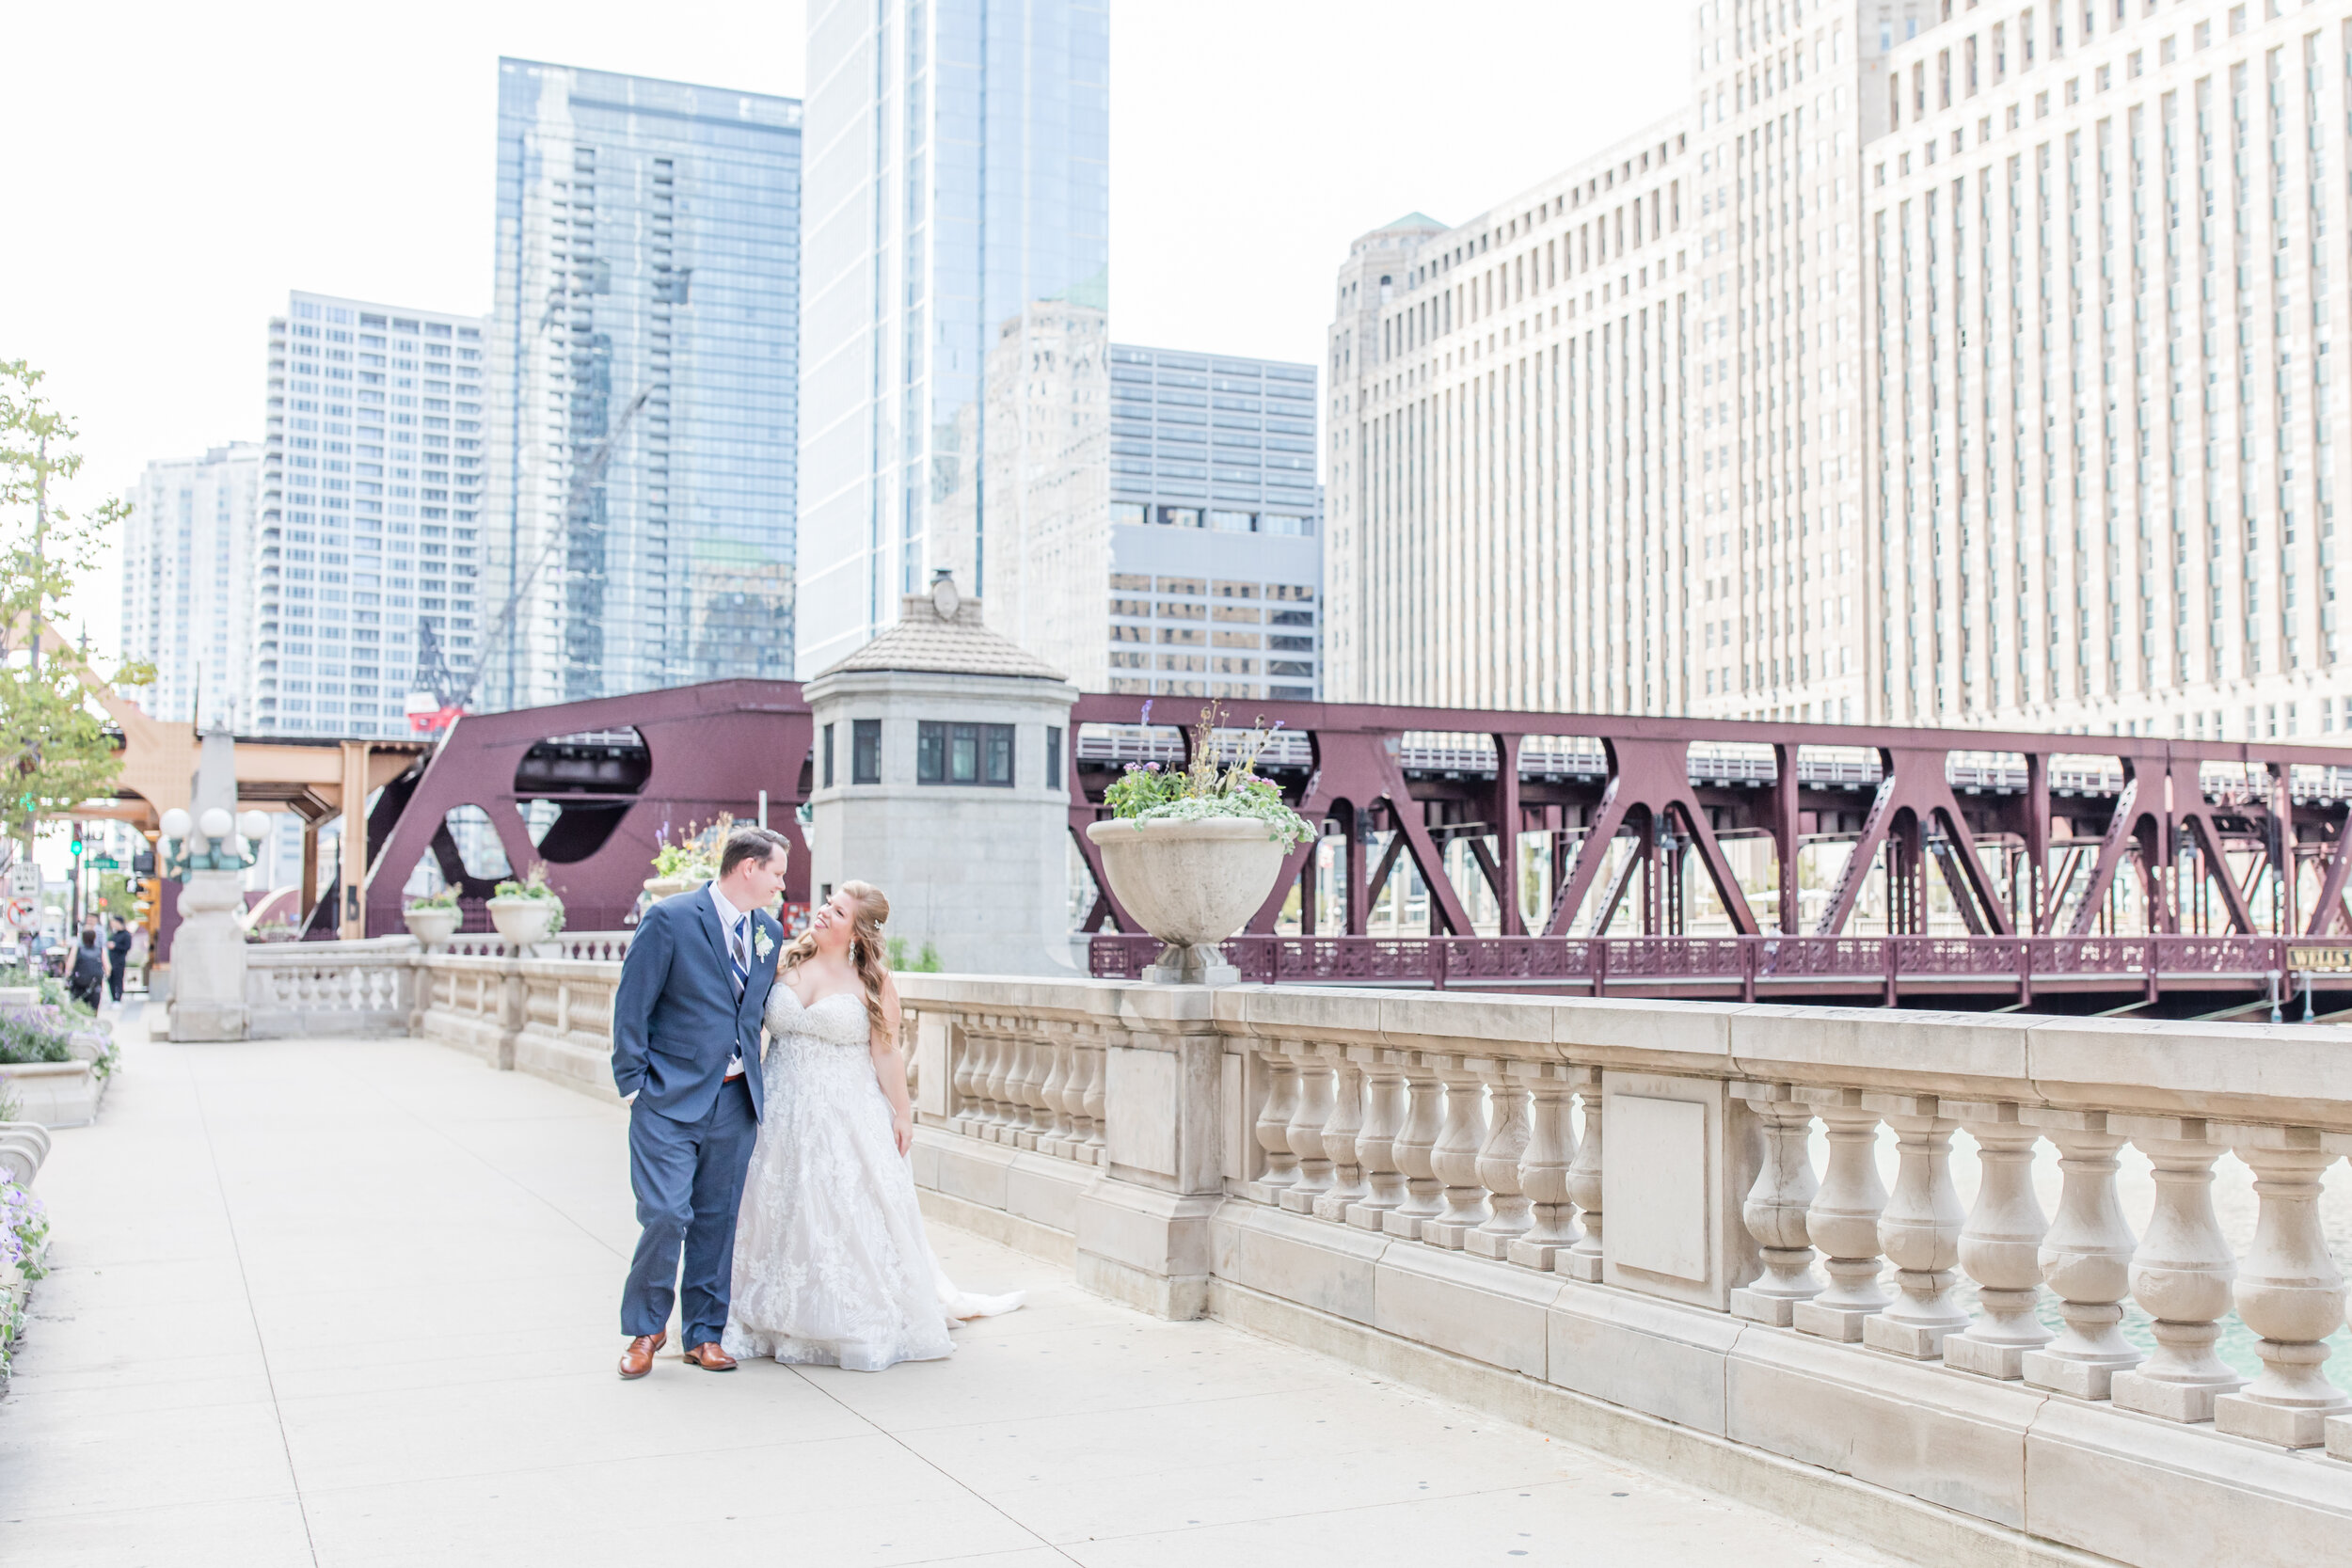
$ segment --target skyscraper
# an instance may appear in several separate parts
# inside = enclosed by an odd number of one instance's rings
[[[491,465],[499,513],[489,524],[485,705],[517,707],[736,676],[788,677],[794,639],[802,106],[796,100],[511,59],[501,60],[496,290],[491,357],[499,432]]]
[[[123,532],[122,640],[125,657],[155,664],[158,679],[137,698],[151,717],[174,721],[219,718],[242,726],[250,722],[252,641],[249,634],[257,502],[261,484],[261,448],[251,442],[231,442],[198,458],[151,461],[126,499],[133,509]]]
[[[991,489],[991,474],[1049,488],[1086,467],[1059,436],[1020,460],[990,432],[991,406],[1017,403],[1032,435],[1045,440],[1044,385],[988,384],[992,364],[1095,345],[1096,368],[1038,362],[1043,377],[1069,391],[1100,375],[1101,313],[1107,309],[1108,11],[1104,0],[814,0],[808,10],[806,400],[801,466],[808,480],[798,548],[803,594],[797,664],[804,675],[850,653],[896,615],[899,596],[943,566],[996,608],[1060,592],[1004,576],[1055,553],[1050,532],[1073,514],[1061,499],[1032,491],[1033,504],[1009,505]],[[1101,408],[1069,410],[1100,422]]]
[[[1115,344],[1110,350],[1109,667],[1104,686],[1089,665],[1071,670],[1086,689],[1224,698],[1311,700],[1320,694],[1321,499],[1314,479],[1315,366]]]
[[[480,319],[296,291],[284,316],[269,322],[266,429],[251,618],[240,626],[251,638],[252,728],[258,732],[360,736],[405,734],[405,699],[417,677],[420,640],[428,628],[453,670],[469,670],[476,650],[485,447],[483,324]]]

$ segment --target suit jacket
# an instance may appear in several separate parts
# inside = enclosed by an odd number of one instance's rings
[[[729,1056],[740,1053],[755,1116],[764,1109],[759,1050],[762,1018],[784,937],[782,926],[765,911],[754,911],[750,974],[740,999],[735,993],[724,932],[706,884],[651,906],[627,952],[614,999],[612,1071],[620,1094],[637,1093],[643,1105],[675,1120],[697,1123],[708,1115],[721,1088]],[[761,956],[759,933],[768,939]]]

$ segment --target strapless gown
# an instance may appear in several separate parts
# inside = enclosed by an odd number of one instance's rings
[[[867,1014],[855,993],[835,993],[806,1008],[780,976],[771,992],[764,1018],[771,1041],[763,1069],[764,1116],[746,1176],[733,1260],[730,1314],[721,1343],[730,1355],[876,1371],[900,1361],[942,1358],[952,1354],[951,1324],[1018,1308],[1023,1296],[986,1297],[961,1294],[940,1270],[928,1240],[909,1162],[896,1150],[889,1106],[872,1069]]]

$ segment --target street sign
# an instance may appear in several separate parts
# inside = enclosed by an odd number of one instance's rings
[[[39,899],[41,889],[41,878],[38,864],[28,860],[21,860],[10,865],[8,870],[8,892],[13,897]]]
[[[39,927],[40,909],[36,900],[20,896],[8,899],[5,905],[0,905],[0,918],[5,918],[7,924],[19,932],[31,932]]]
[[[91,859],[87,863],[93,869],[103,871],[120,870],[120,862],[114,856],[99,856]]]

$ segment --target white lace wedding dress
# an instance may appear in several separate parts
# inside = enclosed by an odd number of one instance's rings
[[[910,1165],[897,1151],[889,1109],[871,1066],[868,1016],[858,995],[840,991],[804,1008],[780,975],[770,993],[764,1019],[772,1042],[763,1066],[764,1116],[746,1177],[737,1231],[729,1316],[721,1343],[729,1355],[877,1371],[900,1361],[942,1358],[954,1352],[947,1329],[955,1322],[1013,1310],[1022,1298],[962,1295],[939,1269],[928,1241]]]

